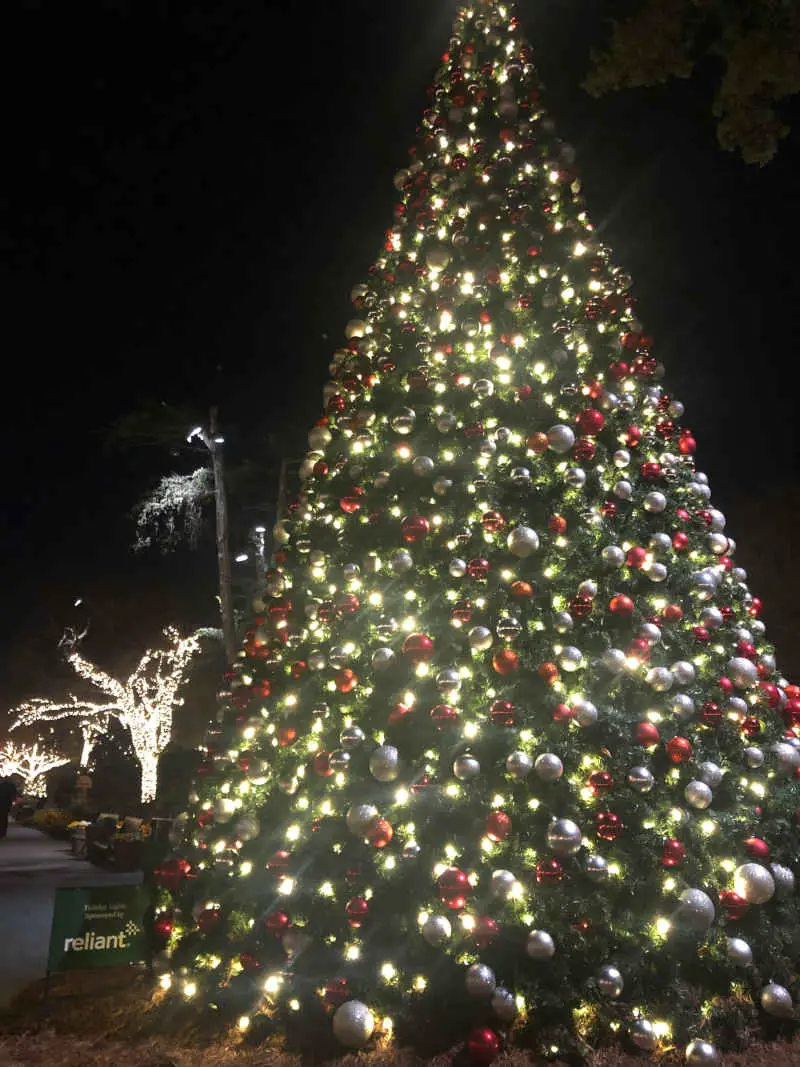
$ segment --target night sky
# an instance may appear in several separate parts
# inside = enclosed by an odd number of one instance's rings
[[[105,638],[136,640],[146,621],[215,622],[213,549],[209,537],[196,556],[133,558],[129,511],[149,483],[171,466],[167,454],[109,452],[104,444],[113,421],[149,399],[204,409],[215,402],[235,455],[302,456],[307,426],[320,414],[327,364],[351,312],[347,294],[376,256],[397,197],[391,177],[403,165],[457,6],[456,0],[338,0],[334,5],[238,0],[192,3],[163,0],[6,0],[0,7],[0,74],[3,102],[0,231],[5,443],[2,558],[1,696],[7,700],[38,692],[70,597],[96,588],[105,594]],[[799,108],[786,112],[796,129],[768,168],[749,168],[716,145],[711,105],[713,66],[695,81],[594,101],[580,89],[591,45],[602,43],[604,6],[577,0],[519,0],[517,6],[562,136],[576,146],[589,212],[618,263],[633,275],[643,323],[656,339],[671,394],[683,400],[718,507],[725,511],[754,592],[765,594],[767,624],[785,668],[800,663],[796,651],[798,578],[791,566],[799,494],[794,439],[800,366],[797,357],[798,165]],[[277,483],[265,475],[263,501],[274,500]]]

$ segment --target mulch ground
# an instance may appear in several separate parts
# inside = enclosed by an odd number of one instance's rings
[[[228,1067],[306,1067],[299,1056],[269,1045],[255,1048],[200,1033],[195,1023],[171,1022],[169,1035],[155,1032],[156,1004],[149,976],[126,969],[79,973],[54,979],[45,1002],[41,982],[29,987],[0,1017],[0,1064],[4,1067]],[[314,1063],[314,1067],[452,1067],[458,1049],[432,1059],[422,1059],[409,1050],[389,1049],[346,1055],[335,1060]],[[726,1054],[724,1067],[800,1067],[800,1039],[794,1042],[752,1046],[747,1052]],[[685,1062],[677,1049],[659,1057],[629,1055],[612,1048],[595,1051],[586,1067],[677,1067]],[[496,1067],[542,1067],[543,1062],[518,1049],[495,1060]]]

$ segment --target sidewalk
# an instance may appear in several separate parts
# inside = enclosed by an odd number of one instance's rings
[[[0,1007],[7,1005],[20,990],[45,974],[50,932],[56,888],[70,886],[93,886],[139,884],[142,872],[116,873],[103,871],[72,855],[68,843],[54,840],[34,830],[12,825],[6,839],[0,840]]]

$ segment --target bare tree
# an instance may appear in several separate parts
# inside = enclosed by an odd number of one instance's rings
[[[116,705],[112,703],[99,703],[81,699],[70,693],[64,700],[60,701],[43,698],[35,698],[10,710],[9,714],[14,717],[9,729],[14,730],[46,723],[73,721],[80,731],[82,742],[80,761],[80,767],[88,767],[92,750],[100,738],[107,732],[111,715],[115,713]]]
[[[39,749],[38,742],[30,746],[16,745],[8,741],[0,750],[0,776],[16,775],[23,779],[23,792],[33,796],[46,796],[46,775],[50,771],[69,762],[68,758],[59,754]]]

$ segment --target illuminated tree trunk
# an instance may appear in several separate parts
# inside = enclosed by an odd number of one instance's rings
[[[232,662],[236,656],[236,638],[233,608],[231,566],[228,526],[228,513],[224,474],[224,466],[221,443],[216,440],[217,430],[217,407],[212,407],[210,412],[209,435],[209,450],[211,455],[215,500],[216,537],[219,576],[219,595],[224,647],[228,662]]]
[[[140,795],[142,803],[149,803],[156,798],[159,754],[148,748],[137,753],[141,769],[141,782]]]

